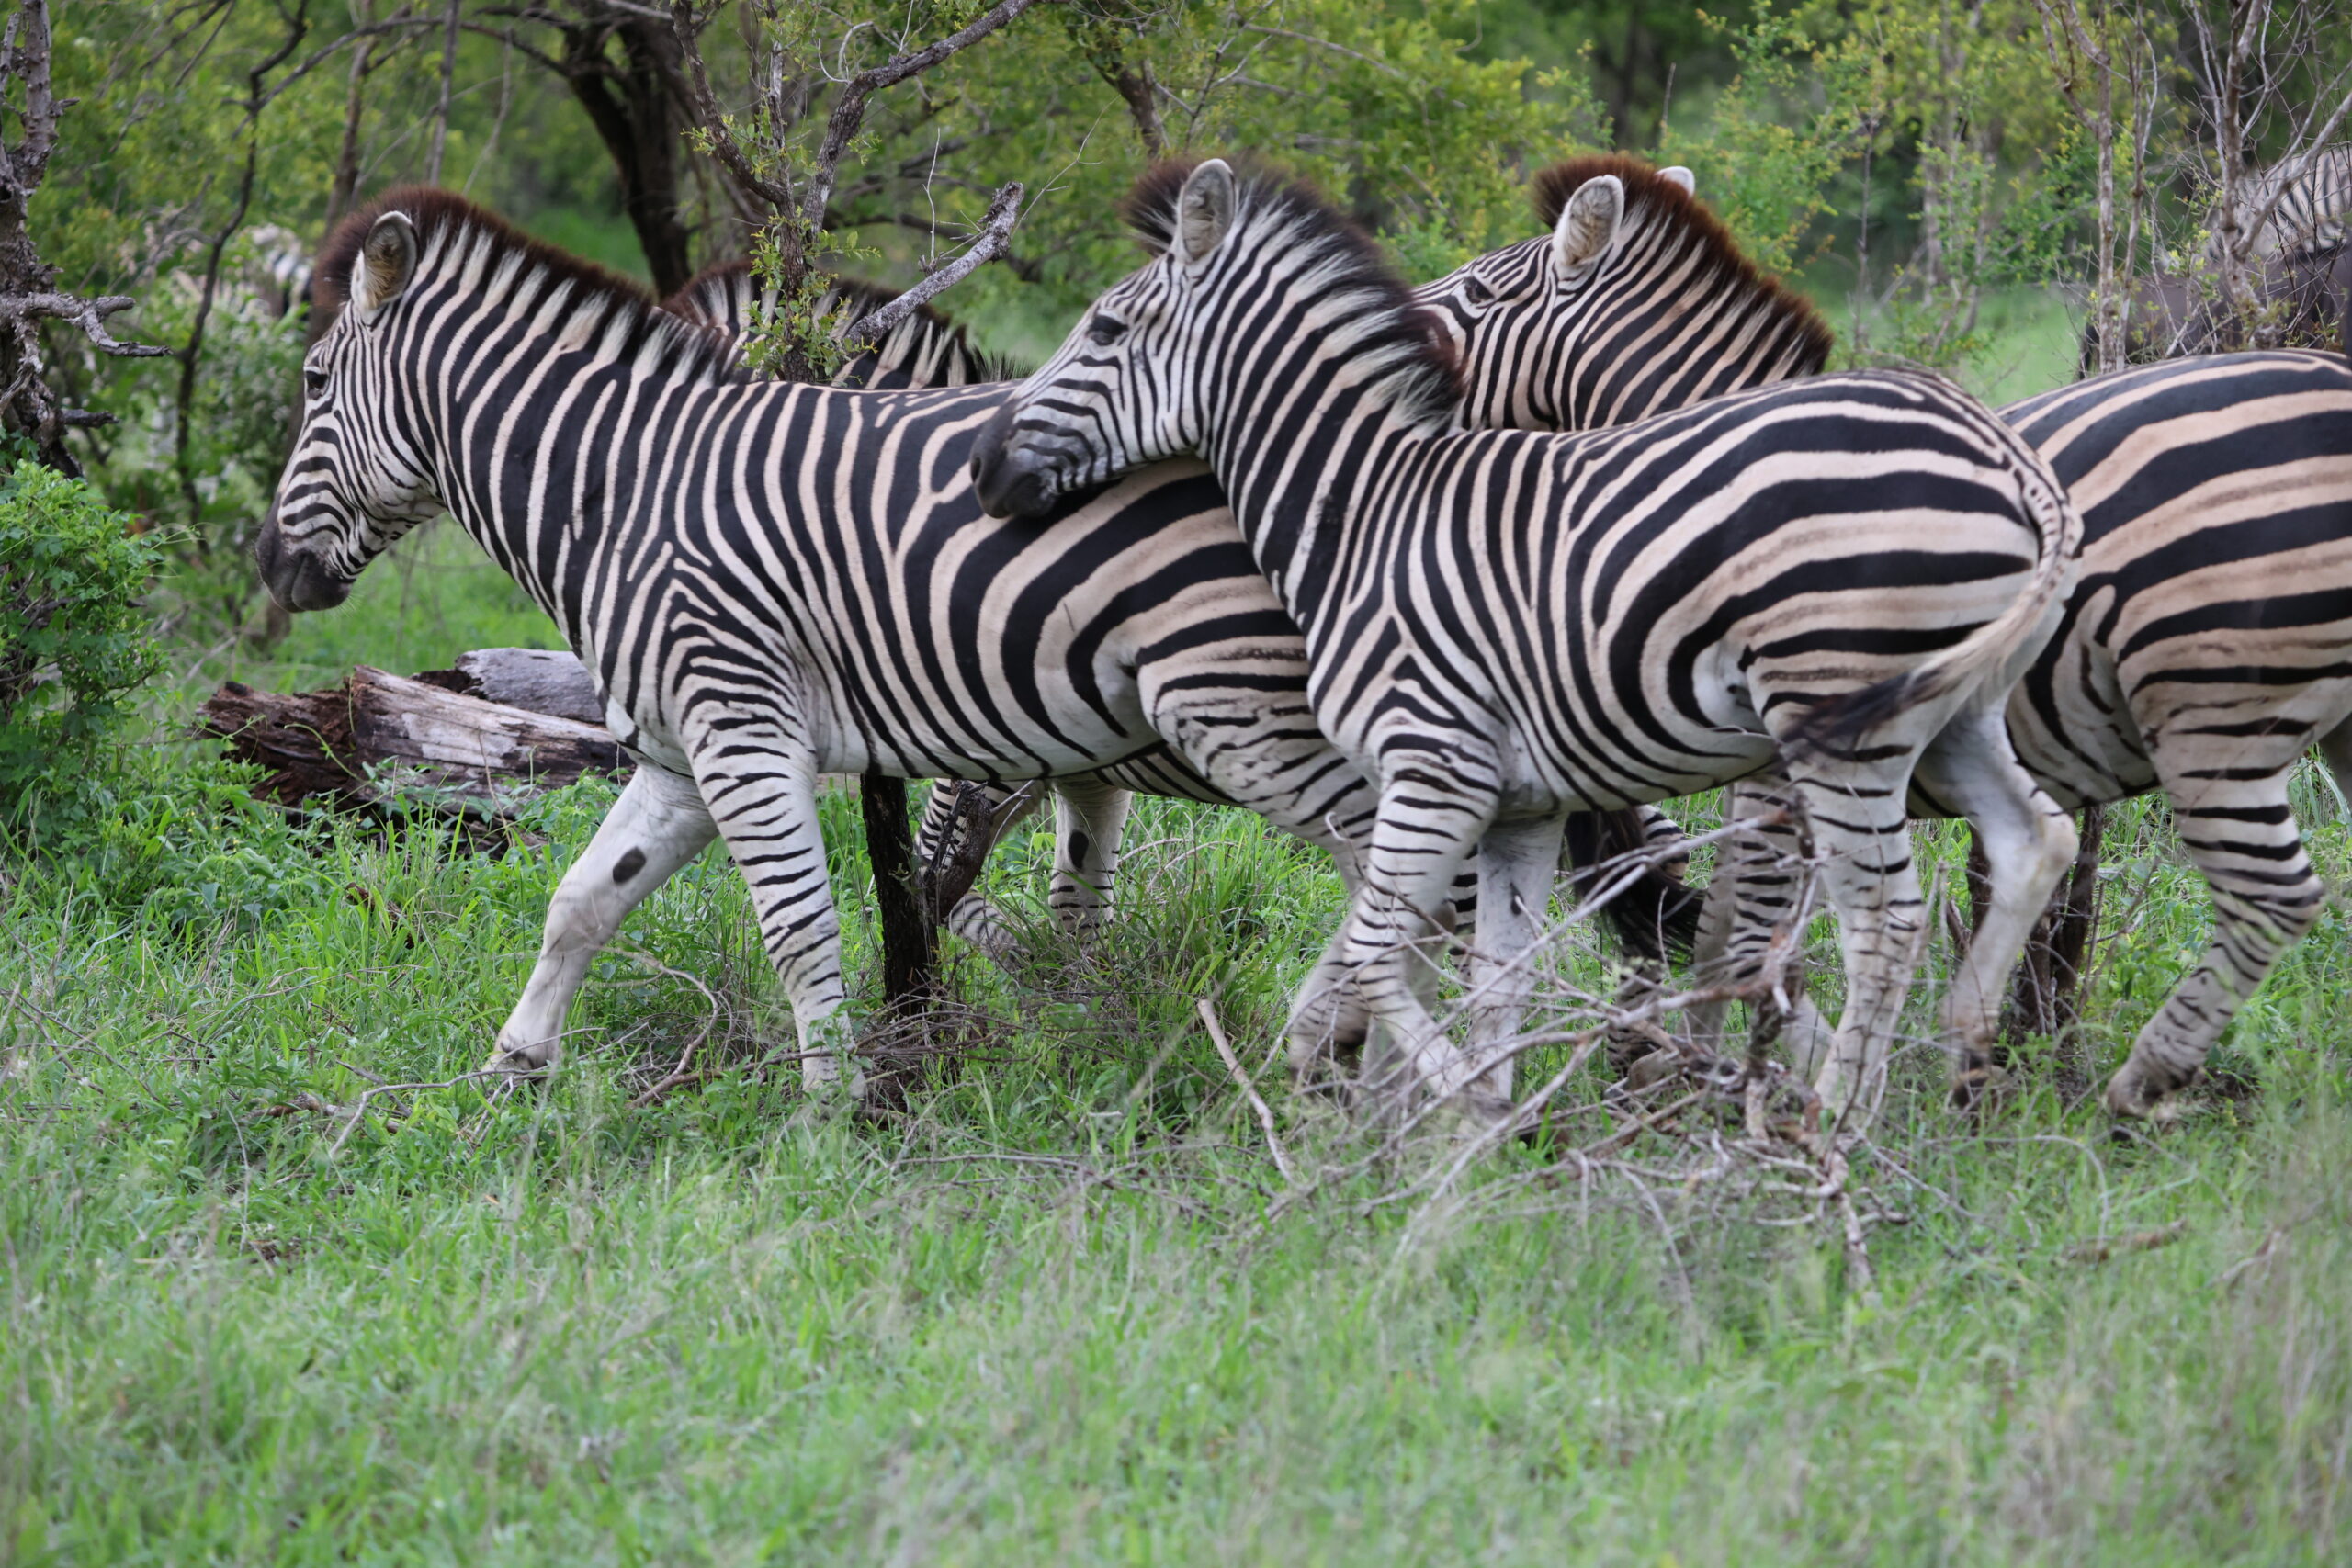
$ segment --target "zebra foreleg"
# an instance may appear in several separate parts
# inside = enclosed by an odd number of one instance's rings
[[[1472,1080],[1478,1090],[1508,1103],[1513,1091],[1514,1064],[1508,1048],[1521,1032],[1535,983],[1532,964],[1560,860],[1564,818],[1554,817],[1493,824],[1479,841],[1476,865],[1478,918],[1470,953]]]
[[[1967,818],[1987,860],[1990,904],[1946,993],[1943,1027],[1955,1044],[1953,1096],[1961,1103],[1993,1073],[2003,999],[2011,976],[2035,924],[2075,853],[2077,836],[2070,818],[2017,762],[2002,709],[1996,707],[1965,714],[1930,742],[1916,769],[1913,786],[1943,813]]]
[[[1476,760],[1449,757],[1398,767],[1384,784],[1377,817],[1337,954],[1344,978],[1334,998],[1306,987],[1292,1023],[1294,1061],[1321,1053],[1308,1003],[1356,1000],[1369,1012],[1398,1052],[1406,1083],[1441,1100],[1472,1088],[1479,1066],[1447,1039],[1426,998],[1445,943],[1444,911],[1450,889],[1492,818],[1493,795],[1472,793],[1463,784]]]
[[[627,914],[709,844],[717,830],[693,781],[649,763],[639,766],[584,851],[565,874],[550,899],[538,959],[521,998],[500,1032],[485,1070],[536,1071],[558,1060],[563,1022],[596,953],[612,940]]]
[[[2104,1100],[2111,1113],[2144,1117],[2168,1093],[2193,1081],[2230,1020],[2284,953],[2315,924],[2325,901],[2325,889],[2306,853],[2289,800],[2286,779],[2295,758],[2258,778],[2166,777],[2181,845],[2209,881],[2215,897],[2215,932],[2200,966],[2178,985],[2141,1032],[2128,1059],[2109,1082]],[[2333,765],[2341,744],[2333,734],[2323,744]]]
[[[832,897],[817,804],[815,760],[800,750],[759,745],[746,730],[716,728],[689,750],[703,799],[750,889],[764,947],[794,1012],[803,1083],[814,1092],[837,1086],[853,1041],[846,1014],[838,915]],[[853,1068],[848,1088],[853,1097],[863,1093],[865,1074]]]

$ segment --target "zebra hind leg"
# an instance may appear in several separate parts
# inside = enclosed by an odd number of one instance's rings
[[[719,729],[689,751],[703,798],[747,884],[766,950],[794,1013],[803,1084],[815,1092],[838,1087],[853,1043],[847,1020],[839,925],[816,801],[815,759],[781,740],[763,747],[749,729]],[[853,1097],[862,1094],[865,1076],[853,1066],[847,1089]]]
[[[2213,777],[2230,769],[2203,770],[2204,776],[2165,778],[2180,842],[2214,890],[2216,930],[2201,965],[2178,984],[2142,1031],[2126,1062],[2109,1080],[2104,1099],[2111,1114],[2144,1117],[2170,1092],[2194,1080],[2230,1020],[2286,951],[2315,924],[2325,900],[2325,888],[2308,858],[2289,801],[2287,781],[2296,757],[2268,773],[2252,778]],[[2339,731],[2321,742],[2331,766],[2352,758],[2351,738]]]
[[[1030,818],[1042,805],[1046,793],[1043,785],[962,784],[943,783],[933,786],[915,841],[919,865],[938,865],[957,845],[966,829],[958,803],[963,790],[978,789],[991,830],[989,853],[1015,826]],[[1012,926],[992,903],[977,890],[967,890],[945,914],[945,929],[997,963],[1007,961],[1017,947]]]
[[[1059,928],[1069,935],[1084,939],[1099,928],[1111,903],[1124,827],[1135,798],[1130,791],[1090,775],[1057,780],[1054,788],[1057,810],[1057,863],[1048,903]]]
[[[1884,1095],[1887,1057],[1927,930],[1925,904],[1908,837],[1905,788],[1916,754],[1907,748],[1882,747],[1869,762],[1838,766],[1815,759],[1796,773],[1794,786],[1804,801],[1816,849],[1822,854],[1824,888],[1838,917],[1847,995],[1827,1058],[1815,1079],[1826,1119],[1834,1121],[1851,1110],[1867,1121]]]
[[[1939,810],[1968,819],[1987,861],[1990,904],[1947,991],[1942,1021],[1957,1051],[1951,1093],[1955,1105],[1966,1106],[1993,1079],[2002,1004],[2011,974],[2041,914],[2075,853],[2077,837],[2070,818],[2017,762],[2001,707],[1984,707],[1965,713],[1928,745],[1914,773],[1914,787]]]
[[[596,954],[613,938],[627,914],[708,845],[717,831],[693,781],[648,763],[636,770],[582,854],[568,869],[550,899],[538,958],[521,998],[500,1032],[485,1070],[534,1071],[552,1066],[560,1055],[563,1022]]]
[[[1512,1095],[1514,1063],[1507,1052],[1520,1032],[1534,988],[1533,951],[1539,942],[1561,855],[1563,818],[1552,817],[1494,824],[1479,841],[1476,863],[1478,919],[1469,964],[1474,1081],[1477,1091],[1508,1104]]]
[[[1732,784],[1725,817],[1746,829],[1724,841],[1702,913],[1700,936],[1693,956],[1702,986],[1747,991],[1758,1028],[1752,1028],[1751,1052],[1767,1053],[1776,1038],[1788,1043],[1795,1070],[1810,1077],[1825,1064],[1828,1051],[1810,1001],[1793,998],[1786,1017],[1758,992],[1788,922],[1796,919],[1804,879],[1801,833],[1793,813],[1796,791],[1775,767],[1751,775]],[[1725,998],[1695,1003],[1684,1015],[1692,1048],[1711,1055],[1723,1052]],[[1786,978],[1792,994],[1801,977],[1801,949],[1787,961],[1795,974]]]

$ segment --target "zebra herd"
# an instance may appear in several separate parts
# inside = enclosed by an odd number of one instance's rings
[[[1807,308],[1749,267],[1675,171],[1610,158],[1561,166],[1537,183],[1549,231],[1414,292],[1313,192],[1215,161],[1147,176],[1128,214],[1152,259],[1097,301],[1052,360],[1017,386],[925,312],[848,367],[856,388],[765,383],[741,367],[737,339],[757,301],[741,268],[705,276],[666,306],[444,192],[398,190],[345,221],[319,260],[301,429],[256,553],[269,592],[289,610],[329,607],[403,531],[446,508],[549,615],[600,684],[612,730],[642,763],[551,899],[540,956],[491,1059],[513,1071],[550,1065],[589,963],[633,907],[718,836],[742,869],[815,1085],[851,1064],[840,942],[814,798],[820,772],[973,780],[995,790],[1050,778],[1057,821],[1056,911],[1082,931],[1107,899],[1132,789],[1245,807],[1333,854],[1351,908],[1297,996],[1287,1033],[1297,1071],[1360,1063],[1376,1031],[1410,1091],[1499,1115],[1566,823],[1727,784],[1766,847],[1725,858],[1701,940],[1751,978],[1787,899],[1770,807],[1801,802],[1840,922],[1848,1002],[1815,1077],[1827,1106],[1871,1108],[1928,926],[1906,820],[1964,815],[1988,853],[1993,900],[1945,998],[1945,1029],[1969,1063],[1990,1054],[2001,987],[2075,845],[2067,808],[2163,787],[2217,898],[2215,947],[2143,1034],[2108,1100],[2135,1114],[2193,1075],[2238,1000],[2314,919],[2323,897],[2286,805],[2285,773],[2315,739],[2340,771],[2352,754],[2352,366],[2316,352],[2229,355],[2105,377],[1995,415],[1933,377],[1822,371],[1829,338]],[[1432,987],[1475,874],[1466,1044],[1440,1026]],[[990,917],[975,902],[957,923],[986,940]]]

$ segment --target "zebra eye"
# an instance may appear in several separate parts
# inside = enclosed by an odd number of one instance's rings
[[[1091,341],[1099,345],[1108,345],[1119,340],[1127,331],[1126,324],[1108,317],[1098,314],[1088,324],[1087,333]]]
[[[327,387],[328,376],[323,370],[306,367],[303,372],[303,379],[307,394],[313,398],[322,395]]]
[[[1463,295],[1471,305],[1482,307],[1492,304],[1496,297],[1492,289],[1477,277],[1465,278],[1463,285]]]

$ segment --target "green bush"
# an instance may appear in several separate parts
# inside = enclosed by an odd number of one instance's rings
[[[161,540],[133,533],[131,517],[105,504],[85,484],[29,461],[20,461],[0,481],[0,807],[12,812],[30,787],[45,778],[66,780],[88,768],[128,716],[128,694],[160,671],[163,658],[140,599],[162,560]]]

